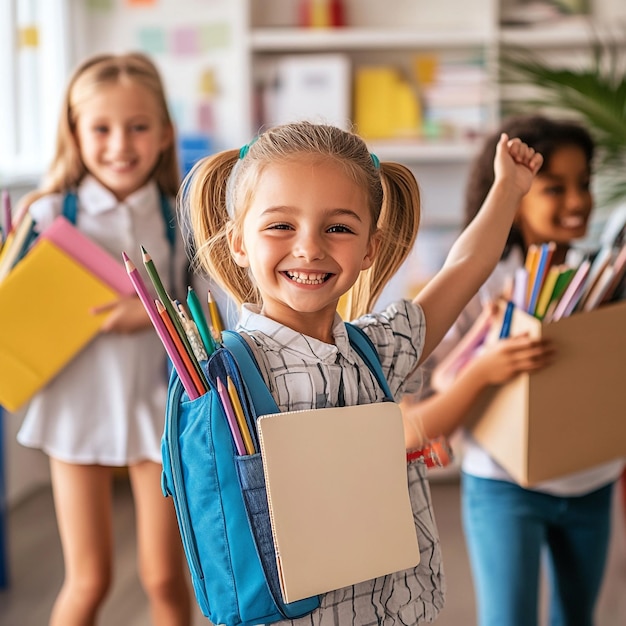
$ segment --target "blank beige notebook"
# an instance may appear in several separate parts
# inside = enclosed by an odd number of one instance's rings
[[[284,601],[291,602],[416,566],[420,559],[416,533],[408,491],[405,447],[400,408],[394,403],[384,403],[263,415],[257,421],[278,567]]]

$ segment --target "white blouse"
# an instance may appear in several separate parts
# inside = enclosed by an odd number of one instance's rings
[[[150,327],[134,334],[100,334],[78,354],[30,403],[17,438],[22,445],[41,449],[50,456],[72,463],[121,466],[147,459],[161,463],[160,442],[163,428],[167,388],[167,363],[165,351],[154,329]],[[171,246],[167,239],[160,201],[160,193],[155,183],[151,182],[120,202],[92,176],[86,176],[77,189],[78,201],[77,227],[121,262],[121,251],[126,251],[141,273],[147,286],[152,287],[142,263],[140,245],[150,254],[168,292],[183,297],[182,285],[186,261],[182,238],[176,238],[174,270],[170,271]],[[30,210],[39,230],[45,229],[62,211],[63,194],[52,194],[32,203]],[[172,272],[176,275],[176,292],[172,290]]]

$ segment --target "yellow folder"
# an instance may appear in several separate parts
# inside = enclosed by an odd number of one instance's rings
[[[414,567],[420,562],[420,554],[408,490],[406,454],[400,409],[396,403],[385,402],[374,404],[279,413],[259,417],[257,423],[265,476],[269,509],[282,594],[287,603]]]
[[[116,292],[47,240],[40,240],[0,285],[0,404],[11,411],[17,410],[58,373],[98,332],[104,316],[89,313],[92,307],[110,302],[118,298]]]

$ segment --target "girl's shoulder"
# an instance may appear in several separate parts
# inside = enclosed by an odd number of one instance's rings
[[[58,193],[51,193],[40,197],[30,204],[28,211],[40,230],[49,226],[56,217],[62,213],[64,194]]]
[[[383,370],[394,395],[401,389],[405,392],[414,390],[413,387],[417,387],[419,382],[415,371],[423,350],[426,328],[425,317],[421,306],[410,300],[399,300],[390,304],[381,311],[368,314],[352,321],[366,333],[374,345],[379,356]],[[405,387],[406,380],[415,378],[415,384],[410,387]]]
[[[421,306],[410,300],[401,299],[390,303],[380,310],[369,313],[351,322],[355,325],[360,327],[368,334],[375,334],[378,328],[384,332],[406,332],[407,329],[413,329],[417,330],[424,325],[425,321],[424,314]]]

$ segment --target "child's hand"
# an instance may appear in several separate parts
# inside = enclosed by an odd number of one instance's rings
[[[521,195],[527,193],[530,188],[533,179],[543,163],[543,156],[518,138],[509,139],[508,135],[503,132],[497,145],[494,166],[495,180],[508,180],[518,189]]]
[[[554,355],[554,350],[551,344],[545,339],[531,339],[525,335],[500,340],[488,346],[466,366],[467,373],[478,377],[484,385],[498,385],[507,382],[516,375],[522,372],[532,372],[547,366],[552,362]]]
[[[151,325],[150,319],[140,299],[136,296],[123,297],[119,299],[92,309],[91,313],[95,315],[103,313],[109,313],[106,317],[101,327],[101,332],[114,332],[124,334],[128,334],[143,330]]]

